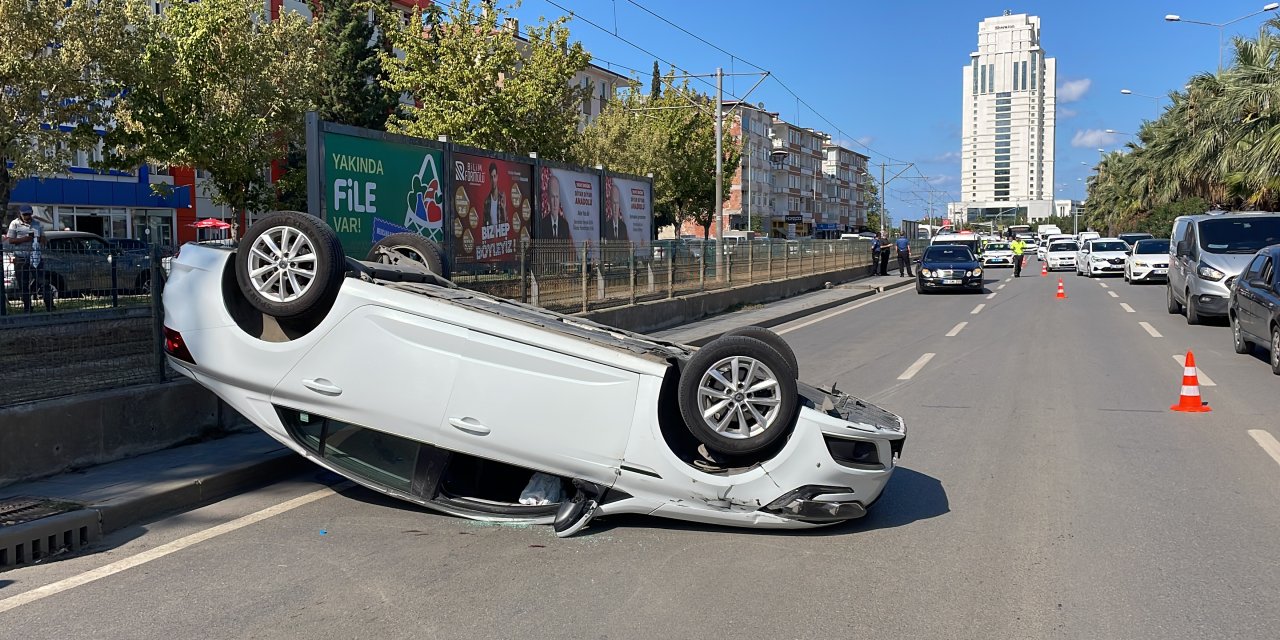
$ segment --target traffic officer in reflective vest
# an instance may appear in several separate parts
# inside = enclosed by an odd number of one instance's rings
[[[1021,238],[1015,238],[1010,246],[1013,251],[1014,255],[1013,259],[1014,277],[1020,277],[1020,273],[1023,260],[1023,255],[1026,244]]]

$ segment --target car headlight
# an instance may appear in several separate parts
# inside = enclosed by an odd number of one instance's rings
[[[970,274],[970,275],[977,276],[981,276],[983,272],[984,271],[980,268],[975,268]]]
[[[927,269],[921,269],[920,274],[923,277],[933,277],[933,274],[931,270]]]
[[[1096,256],[1091,256],[1090,259],[1093,262],[1104,262],[1106,259],[1102,257],[1098,256],[1094,255]]]
[[[1145,262],[1140,260],[1136,260],[1133,262],[1134,266],[1145,267],[1149,265]]]
[[[1222,271],[1204,264],[1200,264],[1197,269],[1197,273],[1200,278],[1212,281],[1217,281],[1222,279],[1225,275]]]

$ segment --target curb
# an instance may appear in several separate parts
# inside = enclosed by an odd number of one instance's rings
[[[873,288],[838,299],[829,301],[804,309],[794,311],[753,323],[757,327],[771,328],[810,315],[824,311],[858,300],[876,295],[885,291],[895,289],[914,284],[914,278],[899,282]],[[717,331],[692,340],[687,340],[682,343],[692,346],[701,347],[724,334],[727,331]]]

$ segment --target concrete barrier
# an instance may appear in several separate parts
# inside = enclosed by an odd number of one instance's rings
[[[691,322],[729,310],[739,305],[765,303],[823,288],[827,282],[840,283],[865,277],[869,274],[869,266],[863,265],[847,269],[820,273],[813,275],[720,289],[622,307],[592,311],[575,315],[603,324],[637,332],[653,332]]]
[[[243,418],[227,407],[211,392],[183,378],[174,382],[133,386],[30,403],[0,409],[0,487],[21,481],[50,475],[163,449],[177,444],[220,435],[248,427]]]

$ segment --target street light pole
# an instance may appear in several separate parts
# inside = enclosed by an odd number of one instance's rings
[[[722,216],[723,212],[722,191],[723,169],[722,137],[723,119],[723,96],[722,92],[723,76],[722,68],[717,67],[715,71],[716,83],[715,118],[714,125],[716,163],[715,178],[715,220],[719,225],[723,226]],[[721,237],[722,229],[717,229],[717,237]]]
[[[1280,9],[1280,3],[1273,2],[1267,4],[1260,10],[1223,23],[1216,23],[1185,19],[1178,15],[1174,14],[1169,14],[1165,16],[1165,20],[1169,22],[1180,22],[1215,27],[1219,30],[1219,37],[1218,75],[1222,74],[1224,42],[1224,31],[1225,27],[1240,21],[1259,15],[1263,13]]]

